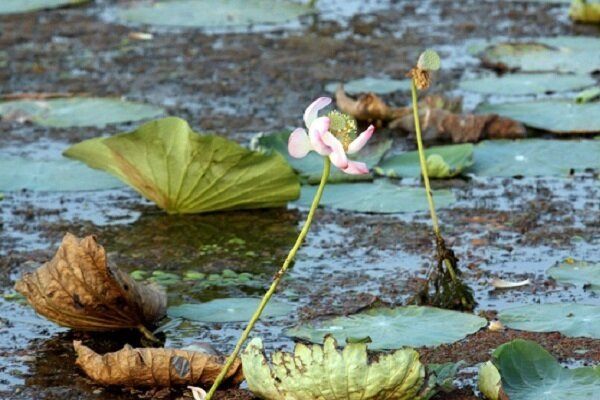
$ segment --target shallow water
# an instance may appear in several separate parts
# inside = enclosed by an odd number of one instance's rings
[[[155,37],[151,42],[128,41],[127,33],[140,29],[112,24],[107,10],[118,2],[104,0],[87,7],[0,18],[3,30],[0,40],[9,68],[0,71],[4,93],[54,91],[84,92],[99,95],[120,95],[166,107],[170,114],[187,118],[195,129],[213,131],[246,143],[255,132],[278,130],[299,124],[302,105],[323,92],[325,83],[381,74],[400,79],[423,47],[436,47],[445,60],[437,83],[440,89],[465,96],[465,109],[472,109],[482,98],[454,90],[459,77],[481,72],[478,61],[466,52],[470,40],[500,36],[505,38],[562,34],[598,35],[594,27],[573,26],[565,16],[566,7],[510,2],[384,1],[320,2],[321,15],[278,27],[257,27],[248,31],[209,33],[191,29],[147,28]],[[0,398],[93,399],[140,398],[145,392],[102,388],[85,379],[75,366],[71,340],[82,339],[97,350],[116,350],[137,338],[127,334],[109,337],[69,332],[42,319],[15,297],[11,286],[22,272],[32,269],[52,256],[65,232],[96,235],[114,263],[127,271],[166,271],[183,276],[187,270],[218,273],[224,269],[253,274],[252,284],[205,287],[183,280],[167,287],[170,305],[235,296],[260,296],[294,241],[307,210],[291,205],[286,209],[168,217],[128,188],[107,191],[66,193],[6,192],[0,203],[0,310]],[[435,183],[450,188],[459,201],[439,213],[446,238],[458,254],[466,281],[475,289],[479,312],[498,310],[517,304],[564,301],[600,304],[597,294],[550,283],[544,271],[568,257],[594,262],[600,261],[600,186],[593,172],[579,172],[574,176],[562,178],[478,178]],[[276,297],[295,306],[298,315],[259,322],[254,335],[262,336],[269,349],[293,346],[282,332],[302,319],[354,312],[376,301],[400,304],[410,296],[429,267],[433,253],[427,214],[369,215],[321,210],[310,236]],[[1,120],[0,154],[56,158],[71,142],[130,129],[135,125],[125,124],[103,128],[56,130]],[[243,326],[239,323],[209,324],[175,321],[165,329],[167,347],[208,341],[220,352],[230,351]],[[538,335],[539,340],[565,350],[563,360],[571,364],[600,362],[600,352],[574,353],[575,342],[556,334]],[[495,277],[512,280],[532,279],[531,287],[494,291],[489,282]],[[393,133],[380,131],[395,138],[395,152],[414,145]],[[460,382],[470,388],[473,365],[466,366]],[[473,356],[461,347],[448,356],[455,361]],[[388,96],[393,103],[406,104],[408,98],[405,92]],[[428,360],[445,360],[448,354],[441,350],[437,355],[424,351]],[[481,348],[476,358],[483,361],[492,348]],[[407,179],[402,184],[419,184]]]

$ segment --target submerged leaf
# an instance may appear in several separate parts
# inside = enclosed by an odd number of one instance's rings
[[[108,265],[104,248],[98,244],[92,235],[80,240],[71,234],[67,234],[53,259],[42,266],[32,273],[25,274],[15,285],[15,289],[26,297],[28,301],[37,312],[57,324],[76,329],[90,331],[107,331],[130,328],[144,329],[165,315],[166,305],[166,295],[158,289],[135,282],[128,274]]]
[[[343,183],[326,186],[320,205],[337,209],[357,212],[372,213],[395,213],[423,211],[427,210],[427,202],[424,188],[399,186],[384,180],[378,180],[372,183]],[[437,207],[442,208],[447,207],[456,201],[454,194],[449,190],[437,190],[433,192]],[[309,207],[316,191],[315,186],[303,186],[301,196],[297,204],[305,207]]]
[[[66,150],[65,155],[82,161],[92,167],[104,170],[116,176],[169,213],[200,213],[220,210],[260,208],[282,206],[299,196],[299,180],[280,154],[263,154],[248,150],[230,140],[215,135],[200,135],[192,131],[187,122],[179,118],[169,117],[144,124],[133,132],[121,134],[106,138],[96,138],[79,143]]]
[[[521,176],[568,176],[572,170],[579,171],[589,168],[596,169],[600,168],[600,142],[593,140],[560,140],[528,139],[513,141],[485,141],[475,146],[474,153],[475,163],[471,169],[477,176],[496,176],[500,177]]]
[[[554,304],[534,304],[516,307],[502,311],[499,315],[500,321],[509,328],[527,331],[538,332],[552,332],[557,331],[567,336],[574,337],[587,337],[600,339],[600,306],[571,303],[556,303]]]
[[[453,177],[458,175],[473,164],[473,144],[460,144],[458,145],[438,146],[430,147],[425,150],[425,155],[428,161],[428,173],[431,178],[446,178]],[[416,178],[420,177],[421,173],[419,161],[419,156],[417,151],[411,151],[387,158],[378,165],[377,172],[383,175],[393,177],[405,177]],[[431,167],[429,158],[434,155],[439,156],[446,167],[439,170],[431,170],[435,165],[431,159]],[[438,165],[441,160],[437,159]]]
[[[573,36],[560,36],[556,37],[545,37],[519,41],[507,42],[501,41],[489,44],[474,45],[472,49],[482,60],[483,64],[501,71],[512,70],[531,72],[566,72],[589,73],[597,69],[600,64],[600,39],[595,37]]]
[[[101,127],[110,124],[138,121],[158,117],[164,114],[164,109],[146,104],[130,102],[115,98],[103,98],[71,97],[42,100],[21,100],[9,101],[0,103],[0,114],[3,119],[30,121],[40,125],[59,128],[74,127],[85,127],[92,126]]]
[[[90,0],[2,0],[0,3],[0,14],[12,14],[36,11],[46,9],[82,4],[87,2]]]
[[[507,398],[511,400],[587,400],[595,398],[600,386],[600,367],[586,367],[570,369],[564,368],[543,347],[532,341],[517,339],[502,345],[493,352],[492,359],[493,365],[487,363],[480,369],[479,382],[480,389],[489,400],[503,400]],[[496,390],[501,375],[501,387]],[[507,396],[503,397],[504,391]]]
[[[93,380],[104,385],[112,385],[132,387],[166,387],[191,385],[210,386],[218,375],[224,364],[224,358],[200,352],[175,349],[159,348],[134,348],[127,346],[116,352],[100,355],[78,341],[73,342],[77,357],[76,364]],[[236,359],[229,369],[224,381],[224,386],[237,386],[244,379],[240,361]]]
[[[375,350],[400,348],[404,346],[431,346],[458,341],[486,326],[488,322],[483,318],[471,314],[431,307],[407,306],[392,308],[375,308],[352,315],[332,318],[326,320],[302,324],[285,332],[289,336],[296,337],[316,343],[322,343],[323,337],[327,334],[331,334],[338,340],[342,341],[352,337],[363,337],[370,336],[372,340],[371,348]]]
[[[556,92],[577,90],[592,86],[596,84],[596,80],[592,78],[589,74],[583,74],[529,73],[516,73],[497,76],[489,76],[461,81],[459,87],[464,90],[485,94],[496,95],[515,95],[538,94],[549,92]]]
[[[596,102],[586,103],[578,103],[567,100],[545,100],[541,101],[515,102],[496,104],[484,104],[479,106],[476,111],[483,114],[496,114],[519,121],[530,127],[555,133],[562,134],[592,134],[600,131],[600,103]]]
[[[216,299],[205,303],[195,304],[185,304],[168,308],[168,315],[173,318],[182,318],[194,321],[207,322],[242,322],[250,319],[259,305],[261,300],[257,298],[226,298],[222,299]],[[274,300],[271,300],[267,305],[260,318],[267,318],[288,315],[294,308],[288,304]]]
[[[410,79],[405,79],[399,80],[387,78],[380,78],[367,77],[358,79],[343,83],[343,87],[346,93],[353,95],[356,95],[364,93],[373,93],[381,95],[389,94],[399,91],[410,91]],[[325,88],[328,92],[335,93],[341,83],[335,82],[327,85]]]
[[[287,0],[204,0],[200,1],[190,0],[171,0],[158,2],[148,1],[142,1],[130,6],[117,9],[118,18],[127,22],[166,26],[195,27],[208,28],[241,27],[259,24],[280,24],[294,19],[311,11],[310,7]]]
[[[579,261],[581,262],[567,262],[561,263],[552,267],[547,271],[549,275],[559,283],[581,286],[584,288],[589,288],[594,291],[600,291],[600,263],[589,263]]]
[[[344,400],[351,399],[374,400],[385,399],[408,400],[420,399],[419,391],[424,382],[426,372],[424,366],[420,363],[418,353],[412,349],[398,350],[391,354],[381,355],[377,361],[369,363],[366,344],[360,343],[347,344],[341,352],[336,349],[338,343],[331,337],[327,337],[323,346],[296,344],[293,354],[280,352],[273,354],[270,364],[264,353],[262,341],[257,338],[251,341],[241,356],[244,373],[249,389],[256,395],[267,400]]]

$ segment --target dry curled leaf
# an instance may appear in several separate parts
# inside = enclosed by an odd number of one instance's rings
[[[523,280],[521,281],[515,281],[517,282],[496,278],[494,278],[491,282],[491,284],[494,288],[503,289],[513,288],[525,286],[530,285],[531,283],[530,279]]]
[[[132,387],[166,387],[191,385],[205,387],[212,385],[223,366],[225,358],[198,352],[175,349],[157,348],[134,348],[127,346],[116,352],[100,355],[84,345],[79,341],[74,341],[74,348],[77,354],[76,364],[93,380],[104,385],[112,385]],[[233,364],[229,370],[224,382],[225,386],[237,386],[243,379],[241,364],[238,358]]]
[[[72,234],[66,234],[54,258],[40,267],[35,272],[25,274],[15,285],[15,289],[26,297],[28,301],[37,312],[57,324],[76,329],[90,331],[106,331],[131,328],[136,328],[148,334],[147,327],[165,315],[166,307],[166,296],[162,290],[135,282],[128,274],[108,265],[104,248],[98,244],[92,235],[80,240]]]
[[[456,114],[446,110],[433,108],[423,108],[420,112],[420,120],[424,138],[426,140],[447,140],[456,143],[475,142],[485,139],[506,139],[521,138],[525,137],[526,131],[522,123],[492,114],[486,115],[464,114]],[[390,128],[400,128],[408,132],[414,132],[414,123],[412,114],[390,122]]]
[[[420,102],[420,119],[424,140],[444,140],[456,143],[475,142],[485,139],[513,139],[526,137],[526,130],[524,125],[519,122],[493,114],[485,115],[461,114],[461,99],[451,99],[438,95],[431,95],[423,98]],[[341,85],[336,92],[336,101],[340,110],[362,121],[376,121],[387,122],[392,129],[401,129],[407,132],[414,133],[414,121],[411,107],[394,108],[389,106],[379,97],[372,93],[364,94],[355,100],[346,95]]]

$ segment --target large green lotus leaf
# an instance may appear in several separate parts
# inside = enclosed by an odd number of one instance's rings
[[[0,115],[5,118],[16,116],[27,119],[44,126],[64,128],[71,127],[85,127],[92,126],[101,127],[110,124],[139,121],[145,119],[155,118],[164,115],[164,110],[155,106],[125,101],[115,98],[73,98],[66,98],[34,101],[30,100],[19,100],[0,103]]]
[[[517,95],[538,94],[550,92],[554,92],[573,91],[595,85],[596,81],[589,75],[582,74],[528,73],[517,73],[515,74],[507,74],[500,76],[490,76],[472,79],[467,79],[460,82],[459,87],[463,90],[485,94],[498,95]]]
[[[307,5],[285,0],[204,0],[200,1],[194,0],[169,0],[156,2],[148,1],[140,2],[128,7],[122,7],[117,10],[118,18],[127,22],[167,26],[212,28],[235,27],[242,27],[259,24],[280,24],[297,18],[312,11]]]
[[[90,0],[0,0],[0,14],[10,14],[21,13],[66,6],[82,4],[87,2]]]
[[[106,138],[91,139],[75,145],[65,151],[64,155],[83,161],[92,167],[104,170],[116,176],[169,213],[198,213],[232,209],[243,209],[282,206],[299,196],[299,180],[283,158],[277,153],[265,154],[248,150],[230,140],[212,135],[200,135],[192,131],[187,122],[179,118],[169,117],[144,124],[133,132],[121,134]]]
[[[502,389],[511,400],[590,400],[597,397],[600,387],[600,367],[563,368],[552,355],[535,342],[517,339],[502,345],[495,350],[492,356],[492,362],[497,369],[496,373],[492,368],[488,368],[480,373],[479,380],[496,380],[495,376],[499,370],[502,382]],[[489,400],[497,400],[490,395]]]
[[[597,69],[600,64],[600,38],[576,36],[560,36],[556,37],[537,38],[510,42],[501,41],[490,44],[482,44],[475,46],[470,50],[476,53],[487,63],[504,65],[507,69],[515,69],[524,72],[566,72],[589,73]]]
[[[167,313],[170,317],[177,318],[183,318],[191,321],[220,323],[229,322],[244,322],[250,319],[258,307],[261,300],[256,298],[226,298],[222,299],[216,299],[205,303],[193,304],[185,304],[168,308]],[[293,311],[293,307],[287,303],[271,300],[267,305],[262,314],[261,318],[275,317],[288,315]]]
[[[496,114],[516,120],[534,128],[562,134],[587,134],[600,132],[600,102],[593,102],[580,104],[573,101],[565,100],[547,100],[541,101],[514,102],[497,104],[483,104],[477,107],[476,112],[482,114]]]
[[[18,191],[24,189],[35,191],[78,191],[111,189],[124,186],[120,181],[104,173],[92,169],[80,163],[68,159],[48,160],[39,160],[17,157],[0,158],[0,191]]]
[[[387,399],[404,400],[417,400],[422,398],[419,392],[424,383],[426,371],[424,366],[420,363],[418,353],[412,349],[402,349],[386,355],[380,355],[376,361],[369,362],[366,343],[348,343],[342,351],[338,351],[336,340],[329,336],[324,342],[323,346],[296,344],[294,353],[277,352],[273,354],[270,364],[265,355],[262,341],[258,338],[253,339],[241,355],[244,375],[249,388],[258,397],[268,400],[379,400]]]
[[[571,303],[556,303],[552,304],[534,304],[516,307],[502,311],[499,315],[500,321],[505,325],[510,328],[527,331],[538,332],[553,332],[557,331],[567,336],[576,337],[587,337],[600,339],[600,306]]]
[[[367,77],[354,80],[344,83],[344,91],[349,94],[354,95],[371,92],[382,95],[388,94],[399,91],[410,91],[410,79],[404,79],[400,80],[385,78],[380,78]],[[341,82],[334,82],[326,85],[325,90],[334,94]]]
[[[577,261],[573,262],[566,262],[560,263],[548,269],[547,274],[558,282],[564,284],[569,284],[577,286],[588,286],[595,291],[600,290],[600,263],[589,263],[582,261]]]
[[[371,348],[379,350],[386,349],[396,349],[405,346],[419,347],[424,346],[434,346],[447,343],[453,343],[479,330],[487,324],[486,320],[472,314],[430,307],[407,306],[392,308],[375,308],[352,315],[332,318],[318,322],[303,324],[291,329],[285,333],[289,336],[296,337],[315,343],[322,343],[324,335],[331,334],[340,342],[350,338],[361,338],[370,337],[372,341]]]
[[[428,209],[426,196],[423,188],[399,186],[384,180],[378,180],[372,183],[344,183],[328,185],[325,190],[321,201],[321,205],[341,210],[369,213],[394,213],[424,211]],[[455,198],[451,190],[436,190],[434,194],[435,203],[437,208],[444,208],[455,202]],[[300,198],[296,203],[301,206],[310,207],[316,191],[316,186],[303,186]]]
[[[475,163],[471,169],[476,175],[504,177],[515,176],[567,176],[571,170],[582,170],[587,168],[600,169],[600,142],[593,140],[557,140],[529,139],[516,141],[502,140],[486,141],[482,142],[475,147],[474,156]]]
[[[252,143],[253,148],[262,149],[271,149],[276,151],[283,155],[291,166],[298,172],[303,180],[314,185],[321,180],[324,158],[315,152],[310,152],[306,157],[298,159],[290,156],[287,148],[290,132],[287,131],[268,135],[259,134],[253,138]],[[350,158],[366,163],[369,168],[373,168],[383,157],[387,151],[391,148],[392,140],[386,140],[373,145],[370,144],[363,148],[358,154],[350,156]],[[346,174],[336,168],[332,168],[328,181],[329,183],[372,180],[372,175],[352,175]]]
[[[430,178],[446,178],[453,177],[458,175],[473,164],[473,145],[469,143],[463,144],[432,147],[426,149],[425,155],[429,161],[432,155],[439,155],[448,168],[444,169],[444,173],[437,174],[432,172],[432,168],[428,168]],[[411,151],[394,156],[386,159],[379,164],[376,170],[379,174],[391,177],[400,177],[419,178],[421,174],[418,151]]]

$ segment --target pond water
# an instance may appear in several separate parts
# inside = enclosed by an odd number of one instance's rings
[[[325,84],[373,75],[402,79],[419,52],[428,46],[438,49],[445,63],[436,83],[438,90],[465,96],[464,108],[473,109],[482,97],[457,90],[459,78],[481,72],[478,60],[465,51],[471,40],[562,35],[599,36],[596,28],[572,24],[566,17],[567,6],[507,1],[339,1],[319,2],[319,14],[275,26],[256,26],[251,29],[208,30],[124,25],[113,18],[112,10],[122,2],[99,0],[87,6],[0,17],[0,74],[3,94],[22,92],[61,92],[122,97],[163,107],[168,114],[186,118],[195,129],[214,132],[246,144],[256,132],[278,131],[298,125],[305,104],[325,92]],[[82,339],[96,350],[116,350],[136,340],[131,334],[95,335],[71,332],[38,317],[12,289],[17,277],[51,258],[66,231],[81,236],[94,234],[107,250],[110,260],[126,271],[167,272],[178,276],[166,285],[170,305],[230,297],[261,296],[295,239],[307,210],[294,204],[283,209],[177,216],[167,216],[127,187],[99,191],[69,192],[4,191],[0,205],[0,398],[30,399],[135,399],[156,393],[101,387],[86,379],[74,364],[73,339]],[[554,284],[545,271],[566,258],[600,262],[600,188],[597,171],[578,171],[573,175],[561,177],[495,178],[469,177],[434,184],[452,191],[458,201],[439,212],[445,236],[458,255],[466,282],[474,288],[479,312],[488,317],[513,305],[564,301],[600,305],[600,298],[592,291]],[[259,322],[253,335],[262,336],[268,350],[294,345],[282,332],[303,320],[355,312],[379,301],[400,305],[413,293],[431,265],[433,250],[427,213],[364,214],[321,209],[307,241],[275,298],[294,306],[296,314]],[[571,338],[555,334],[531,334],[508,330],[501,338],[484,331],[444,349],[420,349],[426,362],[468,361],[459,379],[464,391],[435,399],[472,399],[473,366],[488,359],[490,350],[513,337],[529,337],[554,350],[559,360],[569,365],[600,363],[600,340]],[[6,118],[0,122],[0,157],[55,159],[73,142],[132,129],[136,123],[98,127],[53,129]],[[209,324],[174,320],[165,327],[166,346],[178,347],[207,341],[223,354],[231,350],[244,325],[240,323]],[[514,281],[531,278],[531,286],[497,291],[489,283],[495,277]],[[393,138],[395,152],[415,148],[410,139],[382,129],[376,135]],[[247,281],[226,284],[219,278],[224,270],[250,274]],[[184,280],[187,271],[216,275],[214,283]],[[408,104],[408,93],[396,92],[385,97],[398,105]],[[153,40],[135,41],[128,34],[139,31],[152,32]],[[159,395],[176,399],[180,392]],[[403,180],[402,184],[419,185],[415,180]]]

